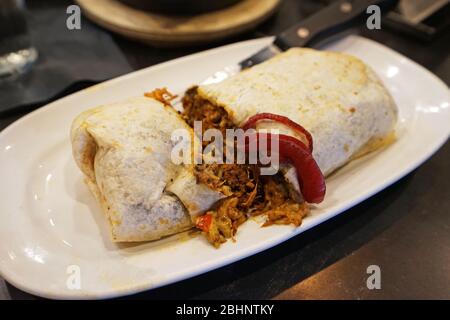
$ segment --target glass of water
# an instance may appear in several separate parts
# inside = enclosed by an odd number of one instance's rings
[[[26,72],[36,60],[38,56],[36,49],[31,44],[25,14],[25,5],[24,0],[0,0],[0,78],[16,74],[20,74]]]

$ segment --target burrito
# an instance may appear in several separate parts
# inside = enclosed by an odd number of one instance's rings
[[[75,161],[84,174],[86,182],[100,204],[110,226],[112,240],[119,242],[155,240],[162,237],[183,231],[193,227],[191,216],[203,212],[224,196],[220,193],[212,190],[204,185],[196,183],[193,165],[177,164],[171,159],[171,153],[176,141],[171,137],[175,129],[186,129],[194,138],[192,130],[170,106],[150,97],[138,97],[129,100],[88,110],[79,115],[72,124],[71,133],[72,148]],[[172,187],[178,194],[171,192]]]
[[[212,128],[225,132],[227,128],[248,127],[249,122],[258,131],[276,129],[282,134],[299,139],[307,145],[310,138],[312,156],[323,175],[327,176],[351,160],[395,141],[394,127],[397,120],[397,108],[393,99],[371,68],[355,57],[341,53],[327,52],[303,48],[294,48],[267,61],[244,71],[219,83],[192,87],[184,96],[184,118],[191,127],[195,121],[202,121],[202,131]],[[305,201],[299,197],[309,190],[301,190],[302,178],[297,169],[288,163],[274,176],[242,181],[243,173],[236,178],[236,167],[225,165],[220,166],[208,165],[197,167],[196,173],[199,181],[203,181],[216,191],[229,184],[233,193],[200,222],[209,240],[216,244],[233,235],[237,226],[250,214],[265,213],[269,224],[275,223],[299,225],[308,211]],[[308,196],[312,202],[321,202],[325,190]],[[256,189],[242,191],[243,185],[251,184],[258,180]],[[300,170],[317,170],[305,164]],[[297,131],[295,124],[303,129]],[[217,182],[208,184],[208,179]],[[291,162],[297,161],[294,156]]]
[[[397,108],[390,94],[370,68],[357,58],[344,54],[296,48],[290,50],[219,83],[191,87],[182,98],[183,110],[180,114],[171,106],[172,95],[166,90],[157,89],[144,96],[86,111],[75,119],[71,131],[73,155],[89,186],[101,205],[111,227],[112,240],[117,241],[140,241],[153,240],[195,227],[201,230],[208,241],[216,247],[235,236],[239,227],[252,216],[265,216],[264,226],[276,224],[290,224],[299,226],[310,211],[310,203],[320,203],[326,195],[325,177],[355,158],[392,143],[395,139],[394,129],[397,119]],[[262,174],[263,170],[272,165],[248,161],[251,153],[246,139],[242,145],[233,140],[232,144],[245,151],[245,163],[208,161],[215,158],[203,136],[211,129],[225,136],[228,130],[253,131],[249,136],[264,144],[270,154],[277,154],[280,164],[274,174]],[[172,161],[173,151],[179,144],[172,134],[178,129],[186,130],[191,138],[188,144],[198,144],[202,152],[200,163],[180,163]],[[279,142],[278,150],[270,149],[274,140]],[[195,128],[197,122],[201,123],[200,131]],[[193,147],[190,158],[196,158]]]

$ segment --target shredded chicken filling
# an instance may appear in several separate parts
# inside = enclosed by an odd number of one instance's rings
[[[206,213],[212,215],[212,220],[208,230],[204,232],[208,241],[217,247],[228,239],[233,238],[239,226],[246,221],[249,217],[264,214],[267,218],[265,226],[276,224],[293,224],[298,227],[309,211],[307,203],[300,203],[292,198],[285,180],[280,174],[272,176],[261,176],[258,165],[240,164],[203,164],[197,166],[195,172],[198,183],[203,183],[214,190],[220,191],[228,197],[219,202],[216,206]],[[184,112],[182,116],[190,126],[194,126],[194,121],[202,121],[203,132],[211,128],[218,129],[225,135],[225,130],[236,127],[224,108],[215,105],[209,101],[202,98],[197,92],[197,87],[193,87],[187,91],[183,99]]]
[[[197,87],[193,87],[185,93],[182,101],[184,110],[182,115],[185,121],[192,127],[194,126],[194,121],[202,121],[202,134],[209,129],[219,129],[224,137],[227,129],[236,127],[223,107],[217,106],[199,96],[197,93]],[[209,142],[203,142],[205,147]]]

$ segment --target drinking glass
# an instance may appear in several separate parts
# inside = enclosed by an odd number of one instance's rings
[[[23,0],[0,0],[0,78],[16,74],[20,74],[26,72],[36,60],[38,56],[37,50],[31,45],[25,13],[25,4]]]

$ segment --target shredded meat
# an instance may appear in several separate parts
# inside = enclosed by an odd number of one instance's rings
[[[264,226],[268,226],[274,224],[293,224],[298,227],[301,224],[302,220],[309,212],[309,206],[305,203],[299,203],[292,199],[288,189],[285,184],[279,181],[280,177],[276,176],[268,179],[264,185],[264,200],[265,207],[259,212],[255,212],[259,214],[263,213],[267,216],[267,220]]]
[[[292,224],[299,226],[309,211],[307,203],[299,203],[292,198],[284,179],[279,173],[273,176],[260,176],[260,171],[258,165],[238,164],[202,164],[196,166],[195,174],[198,183],[202,183],[214,190],[221,192],[228,197],[220,201],[207,214],[212,214],[212,220],[208,230],[203,232],[210,243],[218,247],[227,240],[234,237],[239,226],[247,220],[249,216],[263,215],[267,217],[264,227],[274,224]],[[194,126],[194,121],[202,121],[203,132],[211,128],[218,129],[225,135],[225,129],[236,128],[225,109],[212,103],[198,95],[196,86],[187,91],[183,99],[184,112],[182,116],[190,126]],[[203,144],[204,148],[209,142]]]
[[[176,96],[178,95],[174,95],[167,90],[167,88],[160,88],[154,90],[150,92],[144,93],[144,96],[160,101],[162,103],[167,106],[171,106],[171,101],[178,97]]]
[[[195,171],[198,182],[207,185],[212,189],[217,190],[228,196],[235,195],[233,196],[241,197],[245,196],[256,188],[257,179],[259,175],[259,168],[254,165],[222,164],[202,164],[197,166]]]
[[[235,128],[234,124],[223,107],[216,106],[207,100],[202,98],[197,92],[198,87],[193,87],[187,91],[182,100],[184,110],[183,113],[183,117],[188,124],[192,127],[194,126],[194,121],[202,121],[202,134],[209,129],[219,129],[225,137],[225,130],[229,128]],[[204,148],[208,143],[209,142],[204,142]]]
[[[285,225],[288,224],[292,224],[296,226],[300,226],[304,217],[309,213],[309,206],[305,203],[296,203],[290,200],[276,208],[271,209],[263,213],[267,215],[267,220],[263,226],[269,226],[273,224],[281,224]]]

